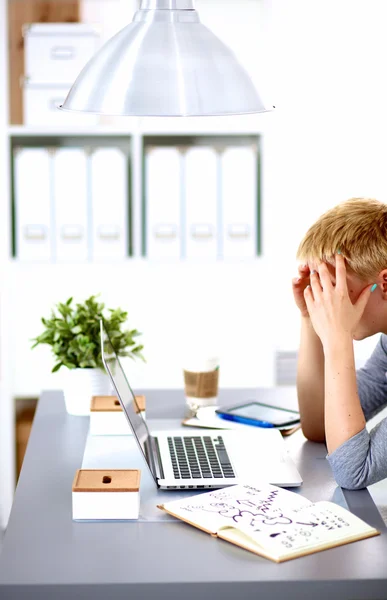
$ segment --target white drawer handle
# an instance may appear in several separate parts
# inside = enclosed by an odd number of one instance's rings
[[[84,233],[83,228],[82,226],[72,225],[64,225],[61,229],[61,235],[62,239],[68,241],[72,241],[81,240],[83,237]]]
[[[55,60],[70,60],[74,58],[75,56],[75,48],[70,46],[56,46],[51,49],[51,58]]]
[[[196,224],[191,227],[191,234],[193,238],[200,239],[210,239],[214,237],[214,234],[213,229],[211,225],[203,224]]]
[[[235,225],[230,225],[228,229],[228,235],[230,238],[237,239],[246,239],[250,237],[250,229],[249,225],[239,224],[233,224]]]
[[[159,225],[154,228],[154,234],[155,238],[162,239],[176,239],[177,237],[177,227],[174,225],[170,225],[166,224],[164,225]]]
[[[24,239],[32,241],[44,241],[47,237],[47,227],[43,225],[28,225],[24,227]]]
[[[120,231],[118,226],[100,226],[98,229],[98,237],[102,240],[116,240],[120,239]]]

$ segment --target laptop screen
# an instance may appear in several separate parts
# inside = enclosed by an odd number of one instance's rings
[[[140,412],[134,395],[117,355],[108,335],[101,319],[100,324],[102,360],[106,370],[110,377],[116,391],[119,400],[135,437],[149,467],[145,443],[150,436],[147,425]]]

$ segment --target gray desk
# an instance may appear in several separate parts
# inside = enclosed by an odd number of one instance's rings
[[[81,464],[88,428],[88,418],[67,416],[61,392],[45,392],[40,399],[0,559],[0,600],[54,600],[71,599],[163,599],[238,600],[250,598],[298,600],[302,598],[356,599],[387,598],[387,533],[383,522],[367,490],[352,492],[340,490],[334,483],[325,455],[325,446],[305,441],[300,431],[289,439],[289,449],[304,479],[302,493],[311,500],[328,499],[340,503],[382,531],[381,536],[280,564],[276,564],[209,536],[180,522],[74,523],[71,518],[71,486],[75,471]],[[147,398],[147,415],[149,419],[182,415],[184,406],[181,391],[145,391]],[[221,402],[226,404],[255,397],[253,390],[222,391]],[[278,390],[278,399],[285,398],[285,391]]]

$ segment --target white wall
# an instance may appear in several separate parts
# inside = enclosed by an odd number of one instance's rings
[[[386,112],[387,89],[383,80],[384,61],[387,49],[387,40],[383,30],[385,1],[337,0],[310,1],[304,0],[273,0],[270,7],[272,36],[268,36],[267,57],[271,64],[269,80],[277,108],[275,119],[271,121],[271,133],[266,139],[265,172],[265,250],[273,271],[271,287],[277,291],[278,323],[282,334],[276,343],[292,349],[297,342],[298,324],[295,311],[291,307],[291,291],[288,282],[294,272],[293,260],[299,241],[311,223],[323,212],[334,205],[353,196],[371,196],[387,202],[387,180],[385,167]],[[375,343],[375,338],[356,344],[357,356],[366,356]]]
[[[296,349],[298,344],[298,314],[293,304],[290,283],[296,268],[295,255],[299,241],[313,220],[330,207],[354,195],[372,196],[387,202],[387,177],[385,172],[386,96],[384,70],[387,42],[383,29],[385,2],[375,0],[291,0],[246,0],[238,3],[238,18],[230,22],[230,2],[217,0],[196,2],[204,23],[231,44],[245,61],[255,80],[261,75],[264,95],[273,99],[277,108],[273,114],[257,116],[251,122],[264,130],[263,191],[263,257],[254,262],[239,264],[154,264],[139,260],[126,265],[71,267],[42,266],[29,270],[23,265],[15,265],[9,275],[9,286],[13,304],[11,349],[12,365],[12,389],[16,395],[36,394],[44,387],[60,387],[60,377],[49,376],[52,359],[44,347],[30,352],[30,339],[41,331],[39,316],[47,315],[52,304],[71,295],[82,300],[86,294],[100,292],[109,306],[119,305],[129,311],[130,324],[144,332],[146,365],[128,363],[128,371],[134,387],[180,387],[182,383],[180,367],[183,346],[195,337],[210,338],[209,344],[220,347],[222,357],[221,386],[271,385],[274,381],[273,356],[275,349]],[[127,22],[126,2],[116,0],[103,4],[102,0],[84,0],[85,18],[92,22],[99,16],[91,11],[103,6],[105,29],[112,33]],[[362,359],[369,353],[376,341],[371,339],[356,344],[357,356]]]

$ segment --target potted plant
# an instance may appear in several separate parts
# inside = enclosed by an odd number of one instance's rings
[[[119,308],[115,309],[109,309],[109,315],[104,314],[105,305],[97,301],[96,296],[91,296],[82,303],[73,304],[73,298],[69,298],[65,303],[58,303],[52,311],[50,318],[41,318],[45,329],[40,335],[33,339],[34,343],[33,348],[40,344],[50,344],[56,362],[51,372],[56,372],[64,366],[67,370],[63,386],[67,413],[81,415],[89,415],[91,395],[107,395],[111,393],[110,379],[106,373],[102,362],[100,338],[100,320],[103,319],[105,327],[116,353],[122,357],[126,356],[133,359],[140,358],[144,360],[142,354],[143,346],[135,340],[140,334],[136,329],[124,330],[123,326],[127,319],[127,313]]]

